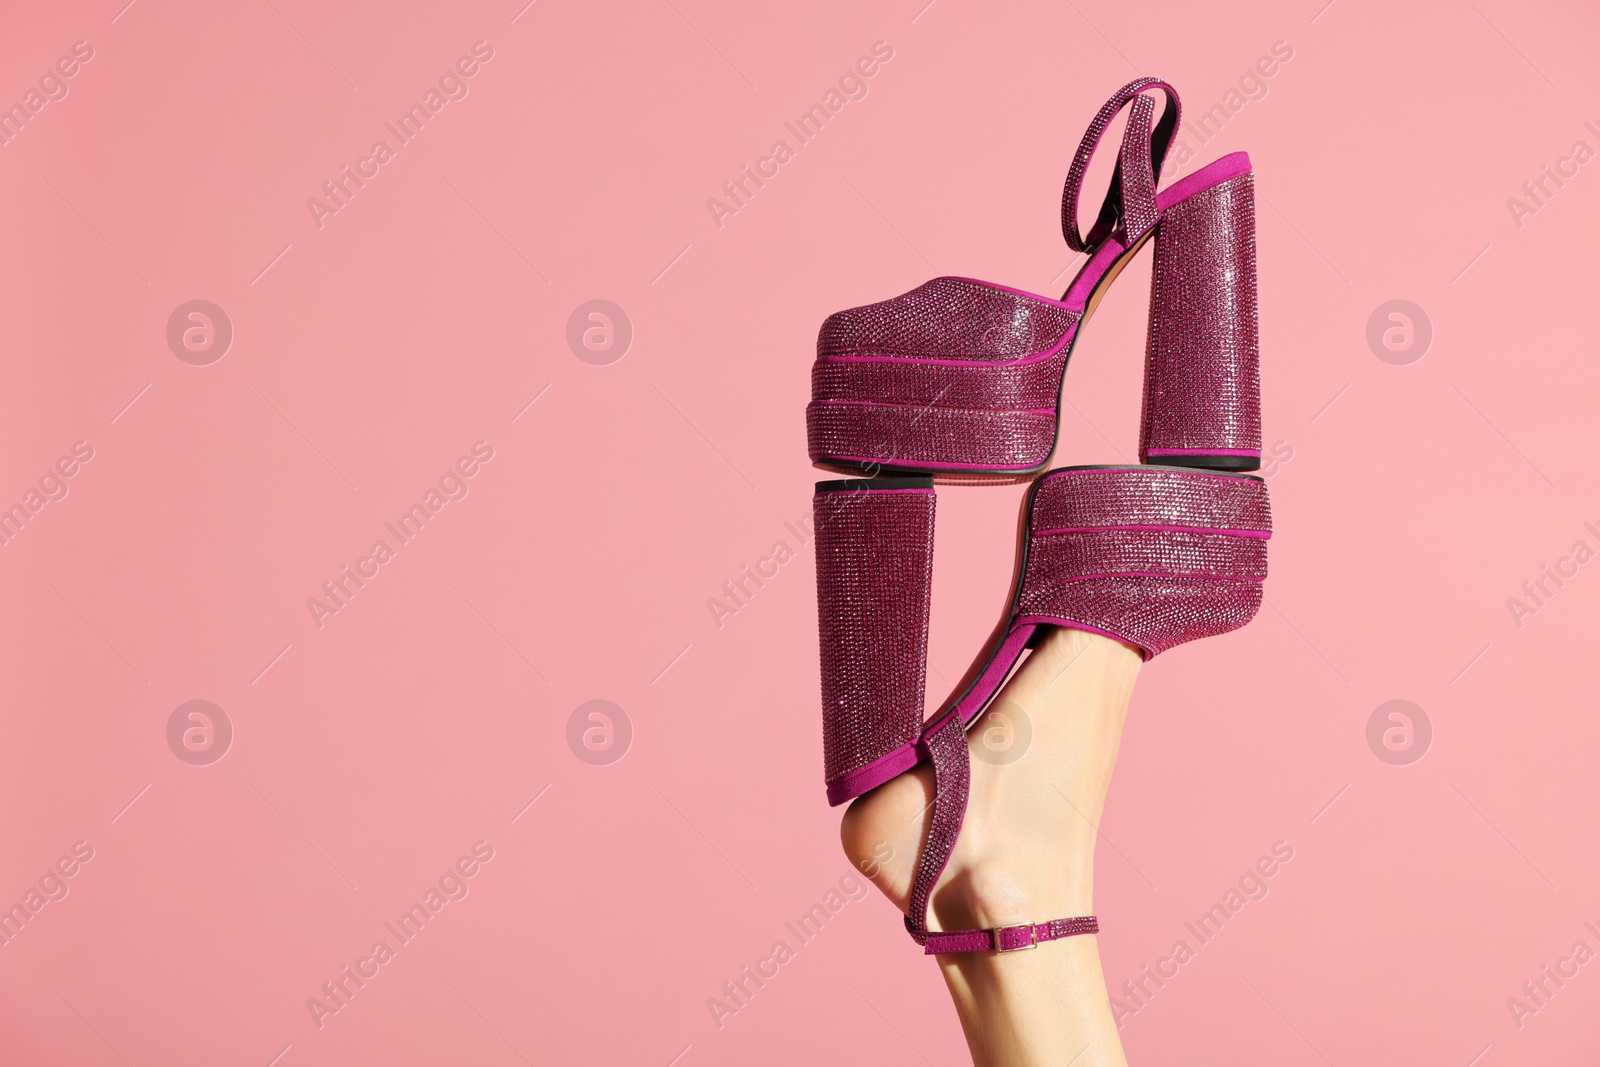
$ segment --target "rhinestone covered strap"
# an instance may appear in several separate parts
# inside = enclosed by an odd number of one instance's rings
[[[1039,924],[1027,923],[985,930],[929,931],[925,923],[931,894],[950,858],[963,821],[969,793],[970,767],[966,730],[960,716],[951,713],[925,736],[934,771],[935,798],[927,837],[914,877],[909,910],[904,922],[910,935],[929,955],[973,951],[1014,951],[1031,948],[1042,942],[1098,931],[1098,921],[1094,916],[1059,919]]]
[[[1122,240],[1130,246],[1157,222],[1160,212],[1157,206],[1156,177],[1151,167],[1150,144],[1154,104],[1149,97],[1141,95],[1133,100],[1125,129],[1122,147],[1118,156],[1118,173],[1121,184],[1121,209],[1124,232]]]
[[[928,933],[923,942],[926,955],[956,952],[985,951],[1006,952],[1024,950],[1045,942],[1078,935],[1098,933],[1099,925],[1095,915],[1053,920],[1039,924],[1026,923],[983,930],[972,930]]]
[[[925,945],[928,934],[926,919],[931,894],[951,855],[963,821],[969,793],[970,767],[965,726],[959,716],[951,714],[925,736],[933,768],[935,793],[929,829],[914,877],[908,913],[905,919],[906,928],[915,941]]]
[[[1147,177],[1151,185],[1150,199],[1153,207],[1153,188],[1178,125],[1182,108],[1175,90],[1159,78],[1145,77],[1134,80],[1117,91],[1098,112],[1085,133],[1072,162],[1063,190],[1062,227],[1067,243],[1075,251],[1089,251],[1111,234],[1119,219],[1124,217],[1128,198],[1125,194],[1125,183],[1135,179],[1141,186]],[[1148,154],[1140,153],[1138,159],[1131,158],[1127,148],[1128,132],[1124,138],[1124,148],[1096,221],[1086,238],[1079,233],[1077,215],[1081,186],[1094,153],[1111,120],[1130,102],[1153,88],[1165,92],[1166,104],[1159,122],[1151,130],[1146,117],[1136,128],[1149,131]],[[1130,132],[1139,116],[1137,110],[1129,122]],[[1148,164],[1139,166],[1135,175],[1133,163],[1144,164],[1147,159]]]

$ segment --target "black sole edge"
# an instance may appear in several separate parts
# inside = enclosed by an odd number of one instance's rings
[[[934,485],[933,475],[910,475],[908,476],[880,476],[857,479],[841,479],[820,481],[814,484],[816,493],[853,492],[876,490],[915,489],[931,489]]]
[[[1176,464],[1152,464],[1086,464],[1034,470],[1039,475],[1033,482],[1061,473],[1087,470],[1160,471],[1192,474],[1196,473],[1261,482],[1264,478],[1248,472],[1259,468],[1218,469]],[[912,489],[935,488],[936,474],[900,475],[858,479],[841,479],[815,482],[815,491],[821,493],[883,489]]]
[[[1160,456],[1163,465],[1185,467],[1202,470],[1224,472],[1246,472],[1260,469],[1260,456]]]

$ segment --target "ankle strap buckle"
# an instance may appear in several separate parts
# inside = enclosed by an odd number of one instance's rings
[[[1035,949],[1038,945],[1035,925],[1031,923],[1025,923],[994,928],[991,932],[995,952],[1000,953]],[[1024,931],[1026,936],[1014,936]],[[1003,935],[1015,935],[1011,937],[1003,937]]]

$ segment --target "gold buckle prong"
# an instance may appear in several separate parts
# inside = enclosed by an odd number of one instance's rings
[[[1021,951],[1034,949],[1038,947],[1035,930],[1035,923],[1022,923],[994,928],[991,932],[994,943],[994,951],[1001,953]],[[1020,930],[1025,928],[1029,934],[1027,944],[1013,947],[1002,947],[1000,934],[1006,931]]]

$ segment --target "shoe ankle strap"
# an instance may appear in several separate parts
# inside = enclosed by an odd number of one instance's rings
[[[1117,91],[1098,112],[1085,133],[1075,155],[1064,186],[1061,223],[1067,243],[1074,251],[1089,252],[1100,243],[1122,223],[1130,242],[1156,221],[1155,188],[1166,153],[1174,138],[1182,109],[1174,88],[1158,78],[1146,77],[1134,80]],[[1079,196],[1086,171],[1102,137],[1113,118],[1131,102],[1134,106],[1129,118],[1111,183],[1097,218],[1086,237],[1079,234],[1077,216]],[[1167,100],[1160,119],[1152,128],[1153,102],[1142,95],[1157,88],[1163,91]]]
[[[915,871],[905,926],[913,940],[925,947],[926,954],[974,951],[1016,951],[1031,948],[1042,942],[1098,931],[1098,922],[1094,916],[1059,919],[1039,924],[1028,923],[985,930],[928,931],[926,919],[931,893],[947,864],[960,831],[968,801],[971,767],[964,719],[953,711],[923,734],[934,773],[934,798],[927,836]]]
[[[920,943],[927,934],[926,919],[931,894],[949,860],[963,822],[969,794],[970,766],[965,725],[960,715],[953,711],[932,729],[923,733],[934,774],[934,801],[926,839],[914,874],[906,925],[912,937]]]
[[[1098,933],[1097,916],[1058,919],[1038,924],[1027,923],[981,930],[951,931],[912,933],[913,938],[923,945],[927,955],[958,952],[991,951],[1003,953],[1031,949],[1044,942],[1085,934]]]

